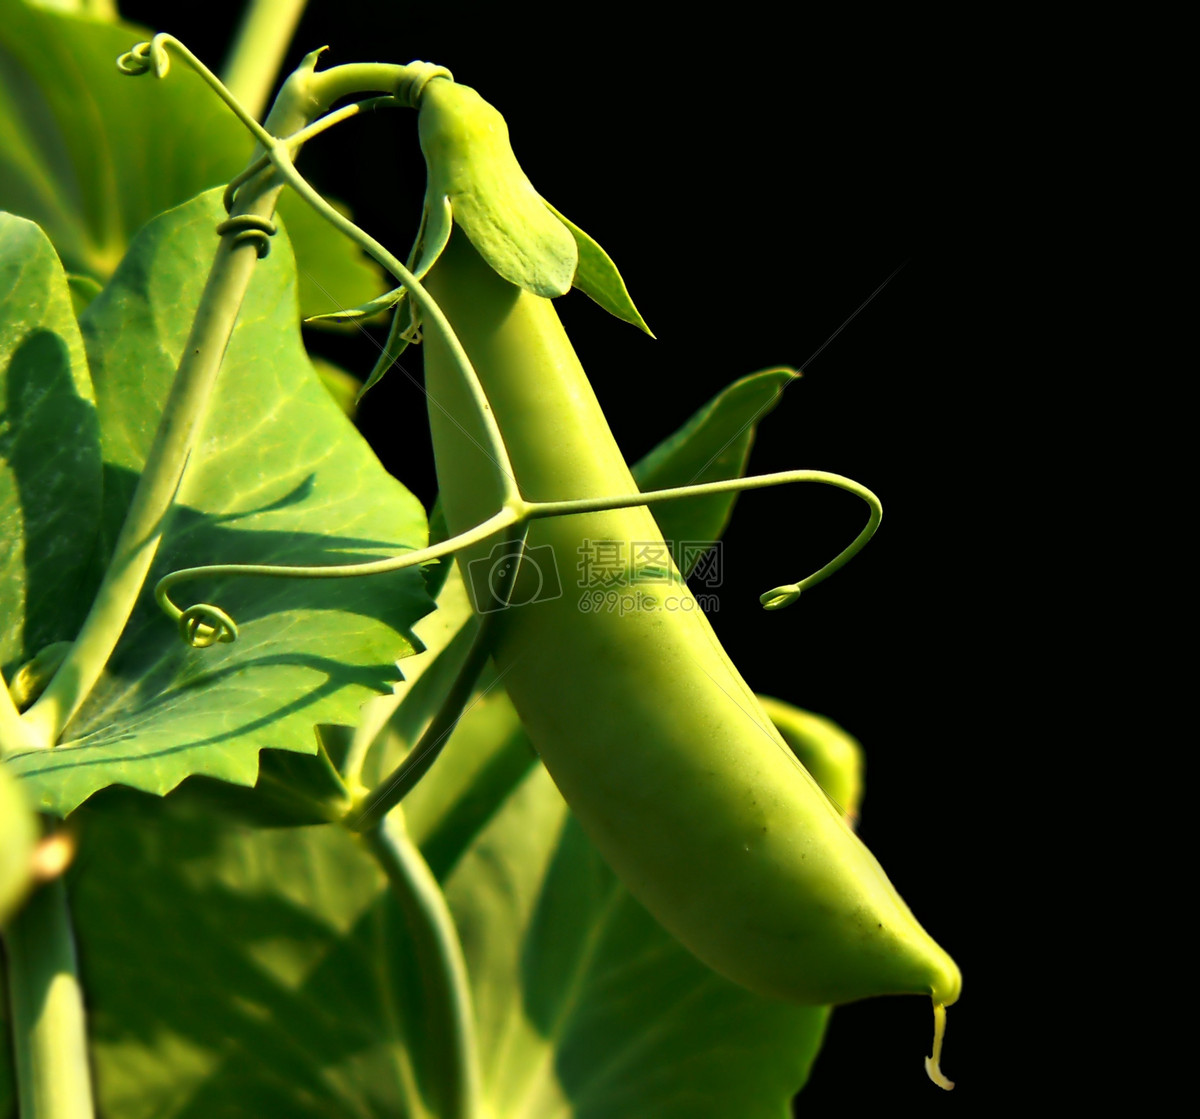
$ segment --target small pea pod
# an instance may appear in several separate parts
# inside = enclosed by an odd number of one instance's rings
[[[857,820],[863,789],[863,756],[860,744],[837,724],[827,718],[801,709],[776,698],[759,695],[759,701],[777,730],[829,799],[843,814],[848,824],[853,827]]]

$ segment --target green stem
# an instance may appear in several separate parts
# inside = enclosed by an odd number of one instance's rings
[[[484,615],[454,681],[430,723],[403,760],[343,821],[348,828],[361,831],[376,827],[398,805],[430,768],[455,729],[473,695],[479,677],[491,654],[494,628],[502,612],[497,610]],[[497,597],[507,606],[524,553],[528,527],[523,523],[512,526],[504,543],[516,553],[516,562],[509,564],[500,584],[494,590]],[[479,698],[498,685],[504,677],[502,672],[484,689]]]
[[[185,349],[136,490],[99,591],[76,642],[43,695],[23,716],[29,738],[38,746],[53,746],[98,680],[134,608],[156,554],[187,463],[204,422],[221,363],[253,272],[260,245],[234,228],[221,238]],[[315,74],[315,51],[285,82],[264,127],[257,124],[220,83],[187,49],[168,36],[156,36],[152,43],[136,48],[122,59],[128,73],[154,65],[164,74],[168,47],[174,49],[210,84],[256,137],[268,147],[276,143],[275,136],[293,134],[324,113],[336,99],[364,88],[392,92],[406,80],[417,81],[430,70],[360,63]],[[264,175],[241,187],[232,216],[269,223],[281,186],[273,175]]]
[[[346,816],[345,824],[353,830],[366,831],[378,825],[405,797],[434,763],[460,720],[471,698],[479,677],[491,653],[493,623],[501,612],[486,615],[452,686],[426,730],[396,769],[365,797],[360,805]],[[491,687],[500,683],[502,676],[498,676]]]
[[[224,84],[255,118],[261,115],[305,7],[307,0],[252,0],[246,10],[238,29],[237,35],[223,68],[222,77]]]
[[[419,1024],[430,1036],[430,1044],[447,1057],[450,1068],[449,1099],[438,1113],[446,1119],[477,1119],[481,1112],[478,1055],[467,968],[454,922],[439,884],[419,850],[405,831],[400,815],[394,814],[362,834],[362,839],[387,876],[404,916],[413,942],[417,966],[429,1000],[427,1017]]]
[[[21,1119],[92,1119],[95,1115],[88,1059],[84,1009],[65,886],[59,878],[38,890],[12,920],[4,933]]]
[[[26,721],[47,746],[55,743],[100,676],[135,605],[160,544],[186,465],[205,419],[222,360],[257,260],[256,246],[229,233],[222,238],[150,450],[105,575],[76,642],[46,691],[25,716]],[[269,188],[237,212],[270,219],[278,192]]]

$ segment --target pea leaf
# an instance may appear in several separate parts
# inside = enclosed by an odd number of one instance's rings
[[[728,386],[695,413],[683,426],[653,449],[631,468],[641,490],[661,489],[739,477],[744,475],[759,421],[775,407],[784,388],[800,375],[789,368],[773,368],[746,376]],[[700,496],[650,507],[666,540],[672,545],[677,564],[684,570],[689,564],[679,545],[717,541],[725,530],[738,494]]]
[[[324,389],[303,350],[297,324],[295,281],[286,234],[281,232],[257,270],[232,338],[194,466],[190,469],[146,590],[99,684],[57,748],[15,755],[9,760],[43,810],[65,815],[97,790],[116,782],[161,795],[195,773],[243,785],[255,783],[261,747],[315,754],[314,724],[353,721],[363,700],[390,689],[397,659],[414,650],[409,627],[431,606],[418,570],[364,579],[315,581],[232,579],[194,586],[199,597],[223,605],[241,624],[238,642],[200,650],[187,648],[151,599],[156,579],[176,568],[219,562],[315,564],[351,563],[424,545],[426,529],[422,507],[379,463]],[[115,276],[84,313],[82,325],[98,402],[105,473],[101,534],[105,556],[121,524],[204,285],[222,212],[215,190],[159,217],[139,234]]]
[[[171,799],[156,804],[122,790],[110,790],[79,812],[83,845],[71,883],[101,1113],[121,1119],[257,1119],[270,1114],[296,1119],[373,1119],[377,1116],[437,1114],[422,1106],[412,1057],[423,1025],[419,970],[414,966],[401,913],[371,857],[348,833],[334,826],[257,830],[209,817]]]
[[[135,232],[151,218],[209,188],[226,183],[243,168],[253,148],[253,139],[200,78],[185,66],[176,64],[161,82],[149,74],[134,78],[118,73],[114,60],[150,33],[132,24],[112,23],[29,7],[18,0],[0,0],[0,207],[36,221],[48,233],[67,269],[103,282],[114,272]],[[279,207],[296,240],[303,315],[313,316],[365,302],[384,290],[380,271],[350,243],[297,199],[286,193]]]
[[[36,224],[0,213],[0,663],[10,681],[15,670],[51,642],[73,637],[87,609],[87,598],[82,593],[100,520],[101,474],[99,429],[92,385],[66,279],[52,246]]]

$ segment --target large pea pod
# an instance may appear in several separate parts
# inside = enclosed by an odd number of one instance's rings
[[[661,570],[630,568],[609,594],[610,609],[591,610],[576,568],[590,541],[616,542],[625,553],[666,554],[653,516],[642,508],[535,521],[527,538],[529,561],[510,607],[496,620],[494,657],[497,669],[547,769],[597,847],[632,892],[670,932],[712,969],[754,991],[813,1004],[840,1003],[885,993],[922,993],[947,1006],[959,996],[958,967],[921,927],[875,860],[789,749],[728,657],[677,572],[664,587]],[[425,283],[447,316],[471,359],[510,454],[520,491],[527,500],[558,500],[634,492],[636,486],[550,300],[502,279],[457,227]],[[498,469],[464,378],[437,332],[426,330],[425,368],[434,449],[444,511],[451,533],[461,532],[495,513],[501,497]],[[508,144],[501,116],[469,88],[439,79],[428,86],[420,111],[421,138],[433,179],[435,161],[466,160],[460,148],[474,137]],[[501,556],[486,544],[458,556],[468,582],[475,586]]]

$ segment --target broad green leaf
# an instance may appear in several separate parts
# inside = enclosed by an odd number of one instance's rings
[[[27,7],[18,0],[0,0],[0,206],[37,221],[47,232],[68,269],[105,282],[114,271],[134,233],[151,218],[209,188],[226,183],[241,170],[255,145],[246,130],[195,73],[178,63],[161,82],[149,74],[134,78],[118,73],[114,60],[150,33],[132,24],[110,23]],[[297,199],[286,194],[279,207],[296,240],[303,312],[308,317],[364,302],[383,290],[379,271],[356,248]]]
[[[236,643],[190,650],[150,598],[155,581],[173,569],[210,563],[346,564],[424,546],[426,531],[422,507],[383,468],[323,387],[302,347],[296,317],[294,276],[286,234],[282,230],[259,266],[229,346],[215,398],[150,580],[104,676],[57,748],[11,758],[41,808],[64,815],[97,790],[116,782],[161,795],[194,773],[246,785],[255,783],[261,747],[315,754],[314,724],[353,722],[363,701],[388,689],[397,676],[395,661],[414,650],[409,628],[430,606],[419,570],[348,580],[227,579],[179,587],[182,606],[198,600],[219,603],[238,621],[242,631]],[[208,270],[221,211],[218,192],[211,192],[158,218],[140,233],[106,290],[87,309],[82,324],[98,400],[105,465],[103,539],[114,540],[148,447]]]
[[[101,497],[100,439],[93,390],[66,279],[50,242],[36,225],[11,215],[0,213],[0,664],[9,675],[53,641],[73,637],[88,607],[84,585],[99,524]]]
[[[263,828],[293,828],[337,822],[346,816],[353,802],[342,776],[341,767],[349,738],[337,733],[345,728],[323,725],[315,728],[317,751],[311,755],[279,750],[267,750],[260,755],[257,779],[252,789],[203,776],[192,776],[171,793],[171,799],[186,811],[208,813],[243,826],[248,825]]]
[[[110,790],[80,812],[82,850],[71,883],[90,1021],[100,1111],[110,1119],[263,1119],[377,1119],[382,1116],[432,1116],[437,1112],[409,1106],[418,1092],[412,1059],[425,1019],[402,916],[372,858],[347,832],[332,826],[262,831],[220,823],[180,806]]]

